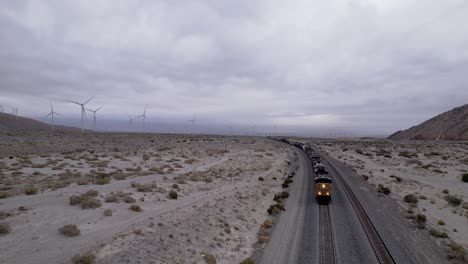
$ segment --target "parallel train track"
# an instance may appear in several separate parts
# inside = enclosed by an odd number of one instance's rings
[[[388,249],[380,236],[357,198],[354,193],[337,170],[331,163],[324,159],[333,173],[333,174],[340,184],[352,206],[364,230],[367,237],[378,260],[380,264],[394,264],[396,263]]]
[[[333,233],[333,227],[331,219],[330,212],[328,205],[320,205],[319,210],[319,216],[320,220],[319,227],[319,239],[320,239],[319,243],[320,247],[319,258],[320,264],[335,264],[335,249]]]

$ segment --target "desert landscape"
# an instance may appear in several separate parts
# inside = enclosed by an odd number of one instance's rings
[[[277,142],[263,138],[188,135],[112,134],[101,133],[85,134],[62,132],[10,132],[0,134],[0,210],[1,224],[0,263],[87,263],[91,260],[101,263],[238,263],[246,259],[268,239],[258,231],[272,226],[272,221],[267,211],[276,193],[281,192],[283,180],[293,173],[297,159],[293,150]]]
[[[91,1],[23,0],[0,2],[0,264],[376,264],[468,264],[468,1],[254,1],[121,1],[109,0]]]
[[[464,142],[432,141],[398,141],[369,139],[357,140],[306,140],[333,157],[352,167],[362,177],[363,181],[372,186],[374,190],[382,195],[388,195],[395,199],[406,213],[408,221],[413,221],[416,228],[425,228],[440,245],[453,248],[453,252],[447,252],[454,257],[458,254],[465,254],[463,248],[468,248],[468,144]]]

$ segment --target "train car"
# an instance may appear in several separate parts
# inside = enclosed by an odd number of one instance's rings
[[[318,162],[316,163],[315,163],[313,167],[314,171],[314,172],[317,176],[322,175],[328,174],[328,170],[326,168],[322,163]]]
[[[328,204],[331,200],[331,196],[332,192],[331,185],[332,181],[329,177],[325,177],[321,176],[323,177],[317,177],[314,179],[315,183],[315,197],[319,204]]]

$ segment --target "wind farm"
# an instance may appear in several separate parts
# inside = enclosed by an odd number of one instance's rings
[[[75,102],[77,101],[65,100],[67,101],[75,104],[80,106],[81,114],[81,131],[83,134],[84,130],[84,119],[87,119],[85,105],[95,97],[93,96],[83,103]]]

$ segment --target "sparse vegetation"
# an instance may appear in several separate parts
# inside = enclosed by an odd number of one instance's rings
[[[76,236],[80,235],[80,231],[76,225],[72,224],[67,224],[60,228],[59,231],[62,235],[70,237]]]
[[[152,192],[157,186],[155,182],[151,182],[153,183],[139,184],[141,183],[132,184],[132,187],[136,188],[138,192]]]
[[[202,253],[203,256],[206,263],[209,264],[216,264],[217,262],[215,257],[213,256],[215,255],[204,253]]]
[[[462,181],[464,182],[468,182],[468,173],[464,173],[461,178]]]
[[[141,212],[144,210],[138,205],[134,204],[130,206],[129,209],[136,212]]]
[[[281,202],[282,200],[287,198],[289,197],[289,193],[285,191],[275,194],[273,200],[277,202]]]
[[[27,195],[32,195],[37,194],[38,190],[38,188],[34,186],[29,186],[24,189],[24,193]]]
[[[178,195],[176,191],[172,190],[171,190],[168,195],[169,198],[172,199],[177,199],[178,197]]]
[[[74,256],[71,260],[72,263],[75,264],[95,264],[96,262],[96,258],[95,254],[91,252],[88,252],[80,255],[78,254]]]
[[[290,178],[286,178],[283,183],[282,186],[282,188],[286,189],[287,188],[290,186],[288,185],[294,181]]]
[[[0,199],[8,198],[10,195],[9,193],[4,191],[0,191]]]
[[[100,173],[95,176],[95,183],[99,185],[102,185],[110,183],[110,179],[109,175],[108,175],[104,173]]]
[[[83,196],[81,200],[81,208],[84,209],[94,209],[100,207],[102,205],[100,201],[92,197],[88,196]]]
[[[458,197],[455,195],[445,195],[444,198],[450,205],[455,206],[459,206],[461,203],[462,205],[463,199]]]
[[[458,259],[462,261],[467,262],[466,255],[467,255],[466,251],[463,246],[460,245],[456,243],[452,242],[447,245],[449,250],[447,255],[449,259]]]
[[[422,214],[417,214],[416,217],[416,221],[418,225],[418,228],[422,228],[421,229],[425,228],[426,218],[426,216]]]
[[[439,238],[448,238],[448,234],[445,232],[439,231],[435,229],[431,229],[429,233],[433,236]]]
[[[9,224],[5,222],[0,222],[0,236],[6,235],[6,234],[10,233],[11,229]]]
[[[381,184],[379,184],[377,190],[377,192],[381,193],[385,193],[383,194],[387,195],[391,193],[391,190],[387,187],[386,187]]]
[[[110,203],[119,203],[123,202],[128,203],[135,203],[136,201],[130,194],[120,191],[118,192],[112,192],[108,195],[105,198],[105,202]]]
[[[271,215],[276,215],[282,211],[285,211],[284,205],[281,203],[274,203],[276,204],[272,204],[267,210],[267,212]]]
[[[113,215],[113,213],[111,209],[105,209],[103,213],[105,215],[103,216],[109,217]]]
[[[269,240],[270,230],[273,225],[273,221],[270,219],[266,219],[262,225],[261,225],[259,230],[257,234],[257,242],[261,244],[264,243],[265,243]]]
[[[255,261],[253,259],[249,258],[246,259],[240,262],[240,264],[255,264]]]
[[[81,196],[75,195],[73,195],[69,197],[69,201],[70,205],[72,205],[73,206],[81,203]]]
[[[445,225],[445,222],[442,220],[438,220],[437,223],[439,225]]]
[[[418,199],[416,195],[412,194],[409,194],[404,196],[404,201],[407,203],[411,203],[416,204],[418,201]]]

